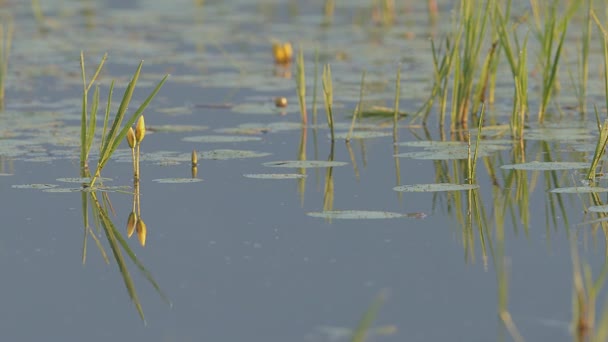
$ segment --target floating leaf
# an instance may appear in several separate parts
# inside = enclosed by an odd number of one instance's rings
[[[301,179],[306,177],[306,175],[302,174],[292,174],[286,173],[282,174],[276,173],[272,173],[270,174],[244,174],[243,176],[247,178],[262,179],[282,180],[285,179]]]
[[[369,131],[354,131],[350,137],[352,139],[366,139],[392,136],[391,132]],[[346,139],[348,135],[348,132],[342,132],[344,133],[339,133],[335,134],[335,139]],[[328,135],[328,137],[332,137],[330,136]]]
[[[569,170],[582,169],[587,169],[590,167],[590,163],[578,162],[545,162],[533,161],[528,163],[512,164],[502,165],[501,168],[504,169],[524,170],[539,171]]]
[[[188,183],[192,183],[201,182],[202,180],[203,179],[195,178],[163,178],[161,179],[153,179],[154,182],[160,183],[171,184]]]
[[[207,135],[205,136],[200,136],[186,137],[182,139],[183,141],[201,143],[226,143],[243,142],[258,141],[263,140],[259,137],[255,136],[237,136]]]
[[[453,191],[460,191],[471,190],[479,188],[479,185],[475,184],[463,184],[441,183],[434,183],[432,184],[425,184],[405,185],[394,187],[393,190],[401,192],[430,192]]]
[[[590,212],[608,213],[608,205],[601,205],[597,206],[591,206],[586,209]]]
[[[82,188],[62,188],[56,187],[58,188],[49,188],[41,190],[44,192],[55,193],[67,193],[80,192],[84,189]]]
[[[206,151],[199,154],[200,159],[209,159],[220,160],[235,159],[254,158],[263,157],[271,155],[271,153],[243,150],[219,149],[218,150]]]
[[[426,215],[422,213],[417,213],[405,214],[392,212],[380,211],[352,210],[337,210],[333,211],[313,212],[306,213],[308,216],[315,217],[330,219],[381,219],[404,218],[406,217],[421,218],[425,217]]]
[[[91,179],[90,177],[71,177],[67,178],[61,178],[55,179],[60,182],[71,183],[90,183]],[[108,181],[112,181],[112,179],[110,178],[106,178],[100,177],[102,178],[98,178],[98,181],[104,182]]]
[[[307,160],[300,161],[296,160],[294,161],[281,161],[267,162],[261,165],[271,167],[299,168],[315,168],[326,167],[343,166],[349,163],[334,161]]]
[[[208,129],[208,126],[196,125],[163,125],[159,126],[148,127],[150,131],[162,133],[163,132],[177,133],[184,132],[188,132],[203,131]]]
[[[58,185],[52,184],[23,184],[19,185],[12,185],[12,188],[19,189],[38,189],[40,190],[53,188],[58,187]]]
[[[608,188],[597,187],[585,186],[581,186],[577,187],[567,187],[552,189],[551,192],[554,193],[589,193],[608,192]]]

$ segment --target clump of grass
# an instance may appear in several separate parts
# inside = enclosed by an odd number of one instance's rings
[[[325,106],[328,126],[330,130],[331,142],[335,141],[334,134],[334,129],[333,106],[333,88],[332,81],[331,68],[329,64],[326,64],[323,71],[322,78],[323,89],[325,102]]]
[[[490,5],[492,1],[473,0],[473,1],[461,1],[458,16],[459,22],[451,34],[446,38],[443,53],[431,40],[434,70],[434,82],[430,97],[416,114],[415,119],[423,115],[425,122],[435,101],[439,101],[440,126],[443,127],[445,120],[445,115],[448,104],[448,97],[450,93],[449,84],[452,83],[451,92],[451,113],[452,130],[457,125],[465,127],[467,126],[470,113],[477,109],[484,100],[488,85],[488,81],[496,69],[493,62],[495,57],[495,45],[491,46],[484,60],[481,70],[478,66],[482,54],[485,38],[487,34],[486,30],[490,15]]]
[[[90,187],[93,187],[96,181],[100,176],[101,172],[115,151],[126,136],[133,125],[156,95],[168,77],[168,74],[161,80],[149,95],[143,102],[127,119],[124,126],[121,125],[124,119],[139,77],[143,64],[143,60],[138,66],[123,95],[122,100],[111,125],[109,122],[114,82],[111,83],[109,91],[100,146],[100,152],[96,170],[90,182]],[[101,71],[106,58],[106,54],[98,66],[91,81],[87,83],[85,70],[84,57],[84,53],[81,52],[80,60],[83,85],[83,90],[81,122],[81,166],[84,170],[87,166],[88,156],[94,139],[96,124],[96,116],[99,105],[99,87],[96,88],[91,105],[90,114],[88,110],[88,92]]]
[[[303,125],[306,125],[308,121],[308,116],[306,106],[306,90],[305,67],[304,62],[303,51],[302,47],[300,47],[296,61],[296,85],[298,96],[299,103],[300,107],[301,121]]]
[[[514,91],[512,111],[510,122],[513,137],[523,138],[523,130],[526,117],[528,110],[528,83],[527,50],[528,35],[525,36],[523,43],[520,43],[516,32],[517,25],[507,26],[507,20],[510,16],[511,2],[510,0],[506,2],[504,16],[498,4],[493,12],[494,16],[493,21],[498,34],[499,42],[508,62],[514,82]],[[511,36],[508,32],[513,32]]]
[[[550,2],[535,0],[530,1],[535,24],[535,34],[541,46],[538,59],[538,63],[541,71],[541,94],[540,105],[538,115],[538,121],[542,123],[551,97],[557,86],[557,76],[559,63],[566,35],[569,22],[576,9],[580,1],[572,1],[562,17],[558,19],[558,8],[560,4],[559,0],[554,0]],[[543,20],[541,17],[541,13],[547,13]]]
[[[5,99],[5,89],[6,77],[8,69],[8,65],[10,53],[14,31],[14,27],[11,20],[9,20],[7,25],[0,24],[0,110],[4,109]]]

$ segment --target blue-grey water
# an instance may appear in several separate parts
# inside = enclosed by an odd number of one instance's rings
[[[395,193],[396,185],[438,182],[438,169],[433,161],[401,158],[396,169],[393,140],[391,136],[351,142],[352,156],[343,140],[335,141],[333,159],[349,163],[333,169],[333,210],[370,210],[420,214],[416,217],[380,220],[326,220],[306,215],[324,210],[326,168],[307,169],[304,187],[296,180],[262,180],[243,177],[251,173],[297,173],[301,170],[265,167],[264,162],[299,159],[300,129],[258,134],[260,141],[240,143],[191,143],[181,138],[216,133],[212,130],[250,124],[299,123],[294,75],[284,80],[275,74],[296,69],[272,65],[272,40],[288,41],[305,48],[309,102],[312,95],[314,52],[318,48],[322,63],[332,63],[338,121],[348,123],[358,99],[361,70],[381,86],[365,96],[392,106],[396,65],[403,62],[402,109],[413,112],[427,99],[432,76],[425,3],[398,4],[403,14],[392,29],[383,29],[370,20],[370,1],[338,3],[332,25],[323,24],[323,1],[208,1],[200,8],[193,2],[43,1],[44,22],[36,22],[29,4],[9,0],[0,5],[1,23],[13,22],[15,33],[8,70],[6,108],[0,115],[0,137],[20,146],[0,149],[0,193],[2,293],[0,297],[0,336],[6,341],[203,341],[348,341],[341,328],[354,330],[376,295],[386,290],[388,295],[373,323],[386,331],[369,337],[379,341],[486,341],[510,339],[498,317],[497,227],[504,216],[505,256],[509,278],[509,311],[522,335],[529,341],[568,341],[572,310],[572,269],[570,238],[578,235],[580,255],[598,274],[604,251],[601,237],[594,239],[583,210],[589,199],[563,194],[563,210],[551,211],[557,197],[547,191],[554,187],[577,185],[581,174],[570,171],[521,173],[528,176],[530,198],[520,206],[530,207],[529,223],[522,223],[518,209],[493,204],[499,196],[516,198],[516,188],[505,186],[507,172],[499,167],[514,162],[508,149],[487,160],[497,174],[498,186],[492,183],[488,166],[480,159],[478,167],[481,202],[487,218],[483,237],[476,225],[467,228],[454,196],[443,193]],[[81,192],[53,193],[15,187],[26,184],[54,184],[65,187],[57,178],[79,176],[79,138],[81,87],[78,61],[80,50],[85,50],[89,78],[104,51],[110,55],[100,82],[104,102],[110,79],[117,79],[114,107],[140,59],[146,60],[131,110],[139,104],[165,72],[172,75],[145,114],[150,129],[164,125],[206,125],[210,129],[199,132],[150,132],[142,145],[141,213],[148,230],[145,248],[132,237],[128,243],[171,301],[168,305],[132,263],[128,263],[147,322],[140,319],[102,232],[96,229],[111,263],[107,264],[89,236],[86,264],[82,265],[83,227]],[[189,155],[193,148],[200,152],[216,149],[250,150],[272,154],[261,158],[226,160],[199,159],[199,183],[163,184],[153,180],[191,176],[190,162],[164,166],[144,159],[161,150]],[[542,141],[527,142],[527,160],[585,161],[586,153],[574,152],[575,142],[550,142],[552,154],[543,150]],[[327,160],[331,152],[319,85],[319,127],[306,129],[306,159]],[[117,157],[106,166],[102,176],[114,179],[106,184],[132,186],[131,163]],[[131,194],[110,193],[116,226],[123,232],[133,202]],[[419,140],[427,135],[420,126],[406,127],[407,118],[399,131],[399,141]],[[288,115],[254,113],[272,109],[274,96],[289,97]],[[511,99],[507,96],[494,107],[495,122],[506,123]],[[440,139],[435,118],[427,126],[431,139]],[[443,18],[450,18],[451,3],[440,2]],[[452,161],[445,162],[450,174],[463,169]],[[235,109],[244,103],[254,108],[240,113]],[[399,153],[419,150],[400,145]],[[591,98],[604,92],[599,88],[591,90]],[[89,164],[94,169],[98,154],[94,153]],[[546,184],[556,174],[560,184]],[[503,87],[501,94],[511,94],[511,88]]]

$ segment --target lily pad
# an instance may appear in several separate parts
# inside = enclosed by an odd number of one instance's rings
[[[188,132],[203,131],[208,129],[208,126],[196,125],[160,125],[162,126],[157,126],[149,127],[148,129],[154,132],[168,132],[173,133]]]
[[[394,187],[393,190],[401,192],[431,192],[454,191],[460,191],[471,190],[479,188],[479,185],[475,184],[464,184],[442,183],[434,183],[432,184],[425,184],[405,185]]]
[[[608,213],[608,205],[602,205],[598,206],[591,206],[586,209],[590,212]]]
[[[289,179],[299,179],[306,178],[306,175],[302,174],[281,173],[273,173],[269,174],[244,174],[243,176],[247,178],[260,179],[280,180]]]
[[[92,178],[88,177],[73,177],[69,178],[61,178],[55,179],[60,182],[71,183],[90,183]],[[97,178],[97,181],[102,182],[108,181],[112,181],[112,179],[110,178]]]
[[[306,214],[312,217],[316,217],[330,219],[383,219],[402,218],[409,217],[422,218],[427,215],[421,213],[405,214],[392,212],[380,211],[352,210],[336,210],[334,211],[310,212]]]
[[[369,131],[353,131],[352,135],[351,136],[352,139],[365,139],[381,137],[385,137],[392,136],[391,132]],[[338,139],[346,139],[348,135],[348,132],[341,132],[343,133],[339,133],[335,134],[335,138]]]
[[[199,153],[199,158],[202,159],[224,160],[233,159],[256,158],[272,155],[271,153],[251,151],[247,150],[218,149],[218,150],[207,151]]]
[[[54,188],[58,186],[59,185],[51,184],[22,184],[18,185],[12,185],[12,188],[19,189],[36,189],[40,190]]]
[[[554,193],[591,193],[608,192],[608,188],[597,187],[585,186],[581,186],[577,187],[567,187],[552,189],[551,192]]]
[[[502,165],[501,168],[504,169],[524,170],[537,171],[546,171],[565,170],[586,169],[590,167],[590,163],[578,162],[545,162],[533,161],[528,163],[512,164]]]
[[[186,137],[182,139],[183,141],[201,143],[226,143],[243,142],[258,141],[263,140],[259,137],[255,136],[239,136],[217,135],[207,135],[203,136],[198,136]]]
[[[263,166],[272,167],[297,168],[317,168],[328,167],[343,166],[349,164],[345,162],[333,161],[308,160],[299,161],[295,160],[293,161],[279,161],[267,162],[263,164]]]
[[[168,184],[193,183],[202,182],[202,179],[198,178],[162,178],[160,179],[153,179],[154,182]]]

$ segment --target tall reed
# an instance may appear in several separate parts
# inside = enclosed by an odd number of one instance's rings
[[[298,96],[299,103],[300,107],[301,121],[303,125],[306,125],[308,121],[308,116],[306,106],[306,88],[305,69],[303,51],[302,47],[300,46],[297,58],[296,59],[296,85]]]
[[[4,110],[5,100],[5,89],[6,77],[8,70],[8,65],[12,42],[14,31],[13,21],[9,20],[5,28],[4,23],[0,24],[0,110]]]
[[[325,64],[322,76],[322,80],[324,96],[326,113],[327,117],[327,121],[330,132],[331,141],[335,141],[334,135],[334,129],[333,106],[333,86],[332,81],[331,68],[329,64]]]

